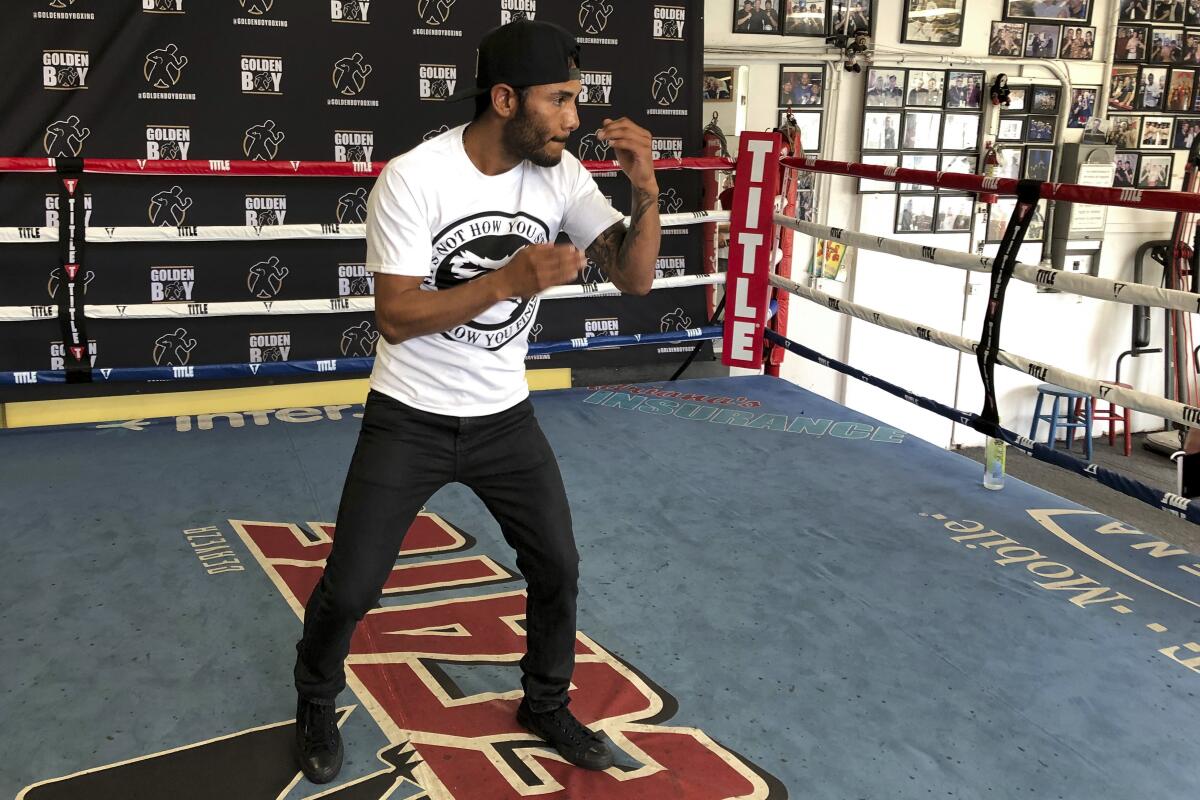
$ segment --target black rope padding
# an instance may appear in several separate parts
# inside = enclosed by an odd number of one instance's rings
[[[989,431],[1000,424],[995,391],[994,370],[998,358],[1002,316],[1006,291],[1017,263],[1018,253],[1033,217],[1041,193],[1042,181],[1021,180],[1017,188],[1018,197],[1014,213],[1010,219],[991,270],[989,298],[981,336],[975,351],[985,392],[983,409],[980,415],[984,428],[980,431],[990,435]]]

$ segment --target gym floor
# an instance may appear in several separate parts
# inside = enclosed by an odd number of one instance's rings
[[[378,608],[367,616],[353,644],[343,708],[348,761],[336,784],[317,788],[299,778],[289,754],[294,699],[291,672],[301,608],[329,550],[340,490],[359,425],[354,405],[158,420],[139,426],[100,424],[0,432],[7,468],[0,495],[10,537],[0,568],[0,655],[7,677],[0,701],[5,759],[0,795],[32,800],[83,798],[430,800],[765,798],[1185,798],[1200,792],[1194,695],[1200,683],[1199,559],[1148,532],[1022,481],[1013,473],[1000,493],[981,488],[979,465],[781,380],[755,376],[644,385],[634,392],[563,390],[536,394],[536,411],[557,454],[572,501],[582,572],[573,711],[606,734],[620,753],[618,767],[600,774],[571,768],[515,726],[519,658],[523,650],[523,584],[496,525],[476,498],[459,485],[442,490],[411,529]]]

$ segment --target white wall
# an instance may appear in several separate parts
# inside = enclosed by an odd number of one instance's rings
[[[939,401],[976,413],[982,408],[982,388],[975,359],[849,318],[803,300],[793,299],[788,336],[829,355]],[[1072,295],[1036,292],[1035,287],[1014,280],[1008,290],[1001,344],[1003,349],[1091,377],[1112,379],[1116,356],[1130,346],[1132,307]],[[868,252],[857,252],[847,282],[818,280],[816,287],[835,296],[975,339],[979,337],[988,276],[972,275],[973,293],[967,296],[965,273]],[[763,130],[776,124],[778,64],[817,61],[829,53],[822,40],[732,34],[732,0],[705,0],[705,64],[747,64],[749,71],[746,129]],[[968,63],[987,71],[989,80],[1000,71],[1012,77],[1057,82],[1052,65],[1022,59],[997,59],[986,54],[991,21],[1001,19],[1002,0],[967,0],[963,48],[924,47],[899,44],[903,0],[876,0],[875,64],[941,68]],[[787,379],[943,446],[982,443],[977,433],[798,357],[788,356],[782,373]],[[971,242],[967,235],[896,236],[893,232],[895,195],[858,196],[853,178],[823,176],[818,222],[953,249],[969,250]],[[847,74],[836,62],[829,67],[821,157],[844,161],[859,161],[864,72]],[[1143,241],[1169,237],[1172,216],[1164,213],[1110,208],[1100,267],[1101,277],[1132,280],[1134,252]],[[1028,434],[1038,382],[997,365],[997,398],[1004,426]],[[1096,0],[1091,24],[1097,27],[1096,61],[1055,61],[1073,86],[1103,86],[1105,54],[1111,52],[1113,0]],[[1122,380],[1144,391],[1162,394],[1162,357],[1153,355],[1124,362]],[[812,251],[798,234],[793,276],[801,281]],[[1135,429],[1160,429],[1161,419],[1135,413]],[[1152,346],[1162,346],[1162,316],[1154,313]],[[1184,158],[1176,152],[1171,188],[1179,188]],[[995,131],[995,111],[985,111],[985,134]],[[1038,260],[1040,247],[1029,246],[1022,261]],[[1150,268],[1144,280],[1156,284],[1160,273]],[[1066,130],[1065,141],[1079,141],[1079,130]]]

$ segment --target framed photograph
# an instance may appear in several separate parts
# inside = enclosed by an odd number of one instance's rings
[[[946,109],[965,109],[980,110],[982,106],[983,85],[986,73],[980,71],[949,70],[946,76]]]
[[[775,0],[733,0],[733,33],[772,35],[778,36],[781,32],[780,17]]]
[[[941,150],[977,151],[979,147],[979,135],[982,116],[978,114],[946,113],[943,125]]]
[[[1185,3],[1185,10],[1184,24],[1188,26],[1200,26],[1200,3],[1197,3],[1196,0],[1187,0]]]
[[[1118,188],[1136,188],[1140,155],[1136,152],[1117,152],[1115,156],[1115,170],[1113,187]]]
[[[1056,19],[1069,23],[1085,23],[1090,22],[1092,10],[1092,0],[1004,0],[1004,16],[1005,20],[1020,19],[1040,21],[1049,18]]]
[[[797,111],[793,110],[789,113],[799,130],[801,147],[807,154],[815,154],[821,147],[820,137],[821,131],[822,111]],[[780,110],[778,127],[785,127],[788,121],[789,110]]]
[[[779,72],[779,107],[791,106],[797,108],[822,106],[824,99],[824,65],[781,65]]]
[[[1200,112],[1200,83],[1198,83],[1196,88],[1193,107],[1192,111]]]
[[[1190,69],[1171,69],[1166,98],[1166,111],[1187,112],[1191,111],[1195,92],[1195,71]]]
[[[1122,25],[1117,27],[1114,61],[1119,62],[1141,62],[1147,60],[1150,27],[1142,25]]]
[[[1047,200],[1040,200],[1035,207],[1025,237],[1027,241],[1040,241],[1044,239],[1047,204]]]
[[[1015,209],[1016,198],[1001,198],[994,203],[989,205],[985,235],[985,241],[1001,241],[1010,219]],[[1032,238],[1027,231],[1026,238],[1027,242]]]
[[[997,173],[998,177],[1010,178],[1018,181],[1021,176],[1021,167],[1023,163],[1024,147],[999,147],[997,151],[999,162]]]
[[[1150,0],[1119,0],[1120,5],[1119,20],[1123,22],[1135,22],[1148,21],[1150,16]]]
[[[876,107],[902,107],[904,98],[905,74],[906,70],[893,68],[870,68],[867,73],[865,106],[869,108]]]
[[[1138,170],[1137,188],[1144,189],[1168,189],[1170,185],[1174,155],[1170,154],[1158,155],[1142,154]]]
[[[827,7],[826,0],[785,0],[785,14],[783,22],[783,34],[789,36],[799,36],[822,37],[826,35],[827,25]]]
[[[905,96],[905,104],[912,107],[926,107],[941,108],[943,104],[945,73],[939,70],[924,70],[912,69],[908,71]]]
[[[894,229],[896,233],[921,233],[932,232],[934,228],[935,209],[937,197],[931,195],[927,196],[917,195],[900,195],[897,204],[897,215]]]
[[[1174,123],[1174,117],[1154,117],[1148,116],[1143,119],[1140,145],[1141,149],[1170,149],[1172,142],[1172,138]]]
[[[1119,149],[1135,149],[1139,146],[1141,137],[1141,128],[1142,116],[1121,115],[1111,117],[1109,130],[1106,139],[1107,143],[1113,145]]]
[[[997,141],[1002,141],[1019,142],[1024,140],[1025,124],[1026,118],[1022,117],[1000,117],[997,137]]]
[[[862,150],[899,150],[900,127],[902,115],[899,111],[889,112],[869,111],[864,114]]]
[[[1138,80],[1136,110],[1141,111],[1163,111],[1168,74],[1168,69],[1164,67],[1147,67],[1141,67]]]
[[[737,69],[732,67],[706,67],[703,71],[703,101],[708,102],[732,102],[736,95],[736,81]]]
[[[988,206],[988,215],[985,233],[985,241],[998,242],[1002,240],[1017,203],[1016,198],[1001,198],[995,203]],[[1046,200],[1041,200],[1035,208],[1025,236],[1025,242],[1033,242],[1040,241],[1044,238],[1045,228]]]
[[[909,111],[904,113],[904,122],[901,149],[926,150],[938,150],[942,116],[939,112]]]
[[[1022,56],[1025,37],[1025,24],[1020,22],[992,21],[988,53],[995,56],[1018,57]]]
[[[939,170],[943,172],[963,174],[976,174],[978,166],[978,156],[967,154],[945,154],[940,157],[940,163]]]
[[[1031,113],[1038,114],[1052,115],[1057,113],[1061,92],[1059,87],[1054,86],[1034,85],[1032,89],[1032,97],[1030,107]]]
[[[1163,28],[1155,25],[1151,30],[1146,60],[1152,63],[1172,65],[1184,63],[1184,30],[1176,28]]]
[[[1093,117],[1099,94],[1099,87],[1073,87],[1071,94],[1071,104],[1068,119],[1068,128],[1085,128],[1089,119]]]
[[[1192,117],[1181,117],[1176,119],[1172,148],[1176,150],[1190,150],[1200,132],[1200,118]]]
[[[1001,107],[1001,113],[1025,113],[1028,109],[1028,97],[1029,85],[1013,86],[1010,83],[1009,90],[1009,105]]]
[[[1185,16],[1184,0],[1151,0],[1151,20],[1155,22],[1183,25]]]
[[[1094,27],[1084,26],[1064,26],[1059,55],[1062,59],[1092,60],[1094,54],[1096,33]]]
[[[1108,104],[1108,111],[1133,111],[1136,103],[1139,67],[1134,66],[1114,66],[1111,73],[1110,82],[1110,94]]]
[[[1027,25],[1025,45],[1025,58],[1034,58],[1054,59],[1058,57],[1058,50],[1061,37],[1062,27],[1058,25],[1032,24]]]
[[[860,178],[858,189],[859,194],[872,193],[891,193],[897,191],[897,183],[889,181],[882,181]],[[894,154],[888,155],[871,154],[862,156],[861,163],[868,164],[894,167],[898,166],[898,155]]]
[[[901,155],[900,166],[907,169],[937,171],[938,156],[934,154],[918,154],[906,153]],[[936,192],[936,187],[923,184],[903,184],[899,185],[899,192]]]
[[[942,195],[938,197],[935,231],[951,233],[967,233],[971,231],[974,208],[974,197],[969,195]]]
[[[1054,148],[1030,147],[1026,149],[1023,177],[1030,180],[1047,181],[1051,179]]]
[[[813,190],[803,190],[797,192],[796,203],[796,219],[800,221],[809,222],[814,222],[815,218],[815,203]]]
[[[963,27],[963,16],[965,0],[907,0],[907,10],[902,25],[901,42],[956,47],[962,45]]]
[[[844,31],[851,36],[861,32],[870,34],[873,30],[872,7],[871,0],[829,0],[831,12],[831,22],[830,33],[839,34]]]
[[[1053,142],[1055,135],[1055,130],[1057,122],[1057,117],[1045,116],[1047,117],[1030,117],[1027,122],[1026,129],[1026,141],[1031,143],[1048,142]]]
[[[1183,63],[1195,66],[1200,65],[1200,32],[1194,32],[1187,29],[1184,33],[1184,48]],[[1200,3],[1192,0],[1199,8]]]

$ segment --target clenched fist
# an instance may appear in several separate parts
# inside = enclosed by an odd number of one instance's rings
[[[525,246],[497,273],[503,281],[508,295],[514,297],[529,298],[550,287],[574,282],[586,264],[586,255],[572,245],[541,244]]]

